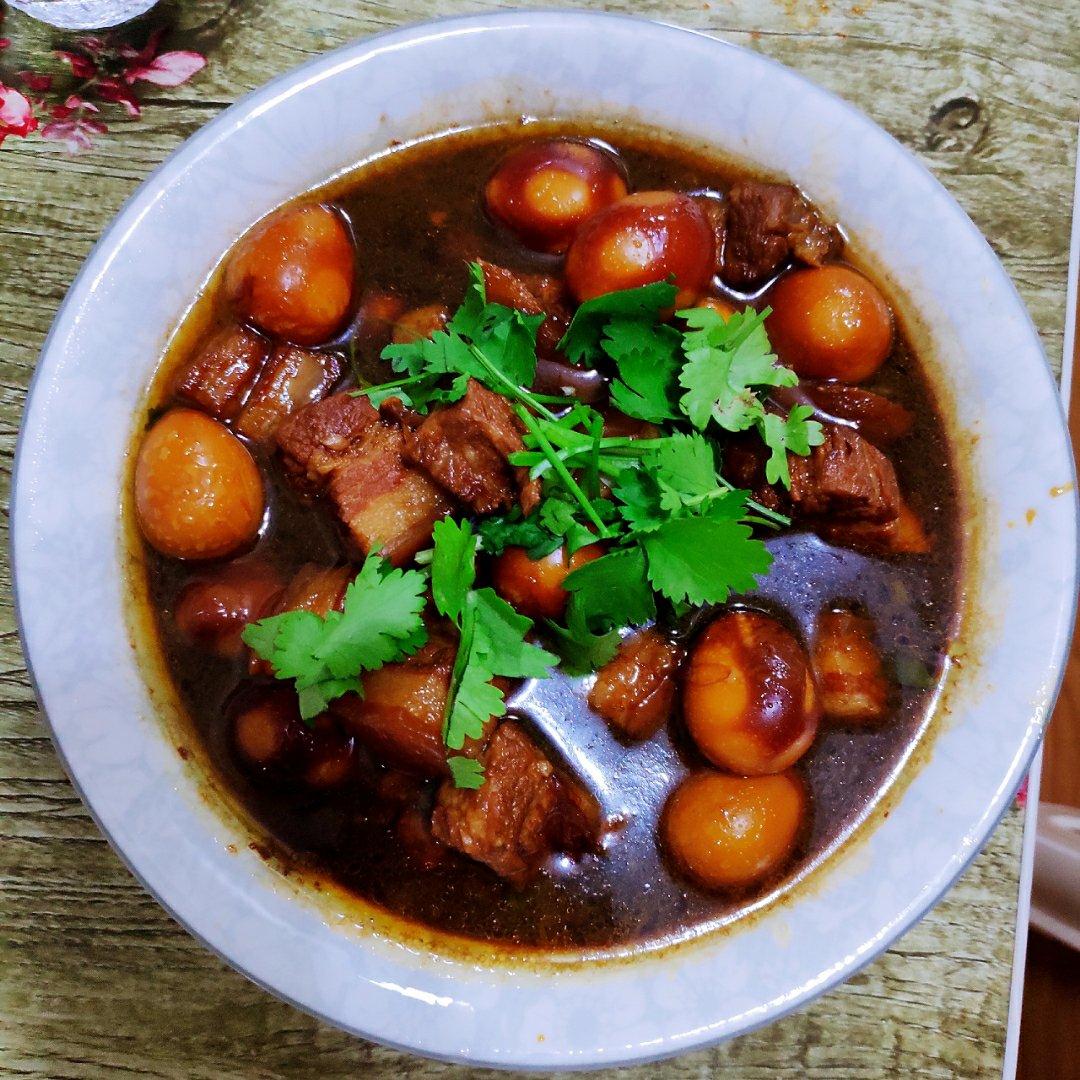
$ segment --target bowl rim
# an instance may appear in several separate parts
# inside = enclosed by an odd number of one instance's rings
[[[99,829],[136,879],[183,928],[218,957],[272,995],[336,1027],[393,1048],[452,1063],[471,1063],[496,1068],[559,1071],[651,1062],[714,1044],[735,1034],[708,1031],[672,1036],[661,1048],[622,1047],[571,1060],[537,1054],[534,1058],[488,1057],[470,1051],[440,1052],[418,1041],[396,1041],[322,1011],[263,980],[215,944],[151,885],[136,863],[105,824],[83,788],[50,719],[32,659],[19,572],[19,528],[27,468],[26,421],[65,313],[87,280],[105,268],[118,237],[137,226],[140,216],[160,195],[161,181],[181,163],[189,164],[204,150],[273,102],[302,89],[306,82],[329,73],[337,64],[390,45],[400,47],[422,44],[438,31],[468,28],[483,31],[515,27],[557,27],[566,22],[595,24],[630,23],[644,33],[661,32],[708,41],[719,57],[725,50],[752,57],[754,63],[769,67],[888,140],[937,190],[964,229],[993,256],[1002,287],[1010,293],[1036,342],[1038,333],[1013,282],[962,207],[920,159],[855,106],[779,62],[711,34],[661,20],[617,13],[562,9],[534,10],[511,9],[500,12],[449,16],[394,27],[341,45],[277,76],[242,96],[173,150],[131,193],[89,252],[72,281],[46,335],[28,387],[15,449],[11,486],[9,556],[11,560],[16,621],[28,673],[53,745],[72,783]],[[1065,658],[1077,612],[1076,526],[1079,508],[1074,467],[1071,505],[1072,585],[1054,611],[1054,650],[1044,666],[1051,679],[1044,718],[1027,728],[1004,785],[998,787],[981,817],[967,834],[968,849],[963,858],[937,869],[917,903],[912,903],[865,949],[849,955],[816,981],[805,983],[761,1017],[738,1028],[738,1034],[747,1033],[783,1017],[857,973],[890,946],[933,907],[967,869],[1008,808],[1034,757],[1063,679]],[[1055,424],[1068,440],[1064,408],[1049,366],[1042,364],[1041,378],[1052,386],[1058,409]]]

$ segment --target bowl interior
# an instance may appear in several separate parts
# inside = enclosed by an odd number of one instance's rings
[[[349,1030],[430,1055],[504,1065],[574,1067],[661,1057],[765,1023],[853,972],[924,912],[980,848],[1024,773],[1055,693],[1075,602],[1075,502],[1072,467],[1057,395],[1033,328],[1006,275],[967,217],[916,160],[855,110],[770,61],[702,36],[632,19],[569,13],[509,13],[417,26],[346,47],[266,86],[195,135],[140,188],[93,252],[68,295],[43,351],[21,433],[15,481],[13,544],[23,640],[59,751],[95,817],[137,875],[184,925],[256,981]],[[154,698],[135,661],[124,616],[127,581],[119,505],[133,418],[172,329],[224,251],[245,228],[279,203],[401,140],[516,115],[634,121],[788,175],[844,223],[920,320],[914,329],[951,411],[964,465],[968,538],[966,663],[952,674],[931,745],[887,819],[876,823],[853,857],[838,857],[814,883],[736,932],[645,960],[604,963],[506,965],[426,951],[366,924],[345,928],[293,895],[253,853],[230,851],[237,827],[203,802],[162,727]]]

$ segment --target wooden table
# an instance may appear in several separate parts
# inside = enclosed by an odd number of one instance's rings
[[[126,1073],[177,1078],[465,1076],[479,1071],[436,1065],[357,1041],[273,999],[222,964],[173,923],[122,866],[81,805],[57,760],[31,690],[17,638],[5,559],[0,620],[0,1076],[90,1077]],[[1062,0],[926,0],[915,5],[904,0],[683,0],[595,3],[577,5],[651,15],[714,33],[776,58],[847,97],[923,158],[989,237],[1028,305],[1056,371],[1060,360],[1080,72],[1080,25]],[[165,155],[227,105],[281,71],[358,36],[431,16],[503,7],[497,0],[311,0],[193,0],[159,7],[151,18],[178,26],[166,47],[197,47],[210,55],[209,68],[176,90],[145,86],[143,119],[127,120],[116,106],[107,107],[110,132],[77,157],[37,137],[9,140],[0,151],[0,449],[6,490],[25,391],[53,314],[90,247],[127,196]],[[964,878],[924,921],[860,975],[805,1010],[767,1029],[648,1070],[656,1077],[991,1077],[1002,1072],[1024,816],[1014,808]],[[21,68],[58,70],[48,51],[67,39],[10,12],[1,34],[14,42],[0,57],[0,78],[11,84]]]

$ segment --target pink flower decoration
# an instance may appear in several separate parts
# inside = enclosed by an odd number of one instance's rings
[[[95,104],[82,98],[75,94],[70,94],[64,103],[64,107],[71,109],[80,109],[98,114],[100,111],[99,107]]]
[[[137,100],[131,90],[124,86],[119,79],[111,78],[101,78],[92,87],[94,92],[101,100],[121,104],[132,118],[138,118],[141,114],[141,109]]]
[[[199,53],[189,50],[178,50],[162,53],[157,56],[149,63],[141,66],[133,65],[124,71],[124,81],[130,85],[139,79],[163,87],[176,87],[186,82],[206,65],[206,58]]]
[[[42,74],[27,70],[18,72],[17,73],[18,78],[30,89],[37,92],[44,92],[50,90],[53,82],[53,76],[48,74]]]
[[[11,40],[7,38],[0,38],[0,51],[9,48],[11,45]]]
[[[150,34],[142,49],[136,49],[132,46],[127,44],[122,45],[118,54],[125,59],[134,62],[129,67],[146,65],[157,55],[159,44],[165,32],[165,28],[161,27]]]
[[[79,39],[76,43],[78,47],[84,52],[94,57],[98,56],[108,48],[107,42],[100,37],[94,36],[87,36]]]
[[[82,117],[71,119],[57,120],[49,123],[42,130],[41,135],[44,140],[62,142],[67,152],[73,154],[91,148],[93,144],[93,135],[107,133],[107,126],[99,121],[89,120]]]
[[[61,50],[55,50],[55,55],[64,62],[69,64],[75,77],[81,79],[89,79],[95,77],[97,73],[97,66],[91,59],[80,53]]]
[[[99,113],[101,109],[95,104],[85,100],[74,94],[70,94],[63,104],[54,106],[50,109],[50,114],[54,119],[61,120],[67,119],[75,110],[81,110],[85,112]]]
[[[1028,800],[1029,777],[1025,776],[1016,794],[1016,803],[1018,807],[1025,808]]]
[[[38,119],[34,116],[31,104],[25,96],[13,88],[6,87],[0,82],[0,145],[7,136],[25,137],[38,128]]]
[[[91,36],[78,39],[71,50],[54,50],[55,56],[68,65],[75,79],[81,82],[77,93],[69,93],[63,103],[51,104],[38,98],[28,99],[24,94],[0,82],[0,143],[7,136],[24,136],[38,129],[40,121],[48,119],[41,131],[42,139],[61,143],[71,154],[90,148],[96,136],[109,130],[96,116],[101,113],[100,103],[119,104],[133,119],[141,116],[141,108],[133,86],[140,81],[171,88],[185,83],[206,66],[207,60],[202,54],[189,50],[158,51],[166,33],[166,27],[160,27],[150,34],[141,48],[120,42],[115,34],[104,37]],[[17,73],[30,92],[47,93],[53,89],[55,76],[28,70]],[[10,45],[9,39],[0,38],[0,51]],[[0,0],[0,21],[5,6]]]

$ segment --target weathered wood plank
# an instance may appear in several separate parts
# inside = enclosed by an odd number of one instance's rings
[[[196,944],[145,894],[102,839],[63,774],[38,715],[15,633],[7,559],[0,573],[0,1075],[83,1078],[127,1073],[168,1078],[488,1075],[419,1061],[351,1039],[268,997]],[[578,6],[654,16],[714,33],[778,59],[851,100],[920,156],[959,200],[996,249],[1028,305],[1055,370],[1060,359],[1079,80],[1080,27],[1059,0],[1016,2],[866,0],[859,4],[807,0],[621,1]],[[9,141],[0,152],[0,482],[6,505],[14,445],[25,389],[52,316],[89,248],[145,174],[217,112],[273,75],[358,36],[434,15],[542,4],[485,0],[318,0],[313,4],[280,0],[195,0],[167,5],[194,46],[211,52],[211,66],[188,86],[147,96],[141,122],[109,118],[111,133],[75,159],[39,140]],[[856,978],[801,1013],[758,1033],[647,1071],[663,1078],[884,1077],[986,1077],[1000,1071],[1012,951],[1021,817],[1012,810],[962,881],[922,924]],[[58,36],[13,14],[3,32],[15,40],[3,70],[44,66]]]

